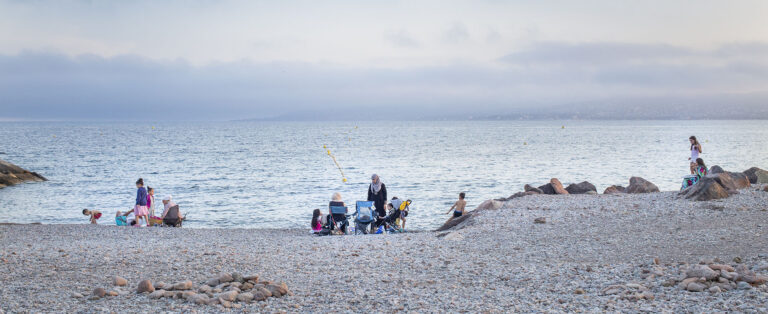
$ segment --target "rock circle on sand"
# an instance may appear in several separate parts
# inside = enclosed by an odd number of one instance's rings
[[[626,189],[626,193],[632,193],[630,194],[639,193],[651,193],[660,191],[658,187],[654,184],[640,177],[631,177],[629,182],[630,182],[629,186]]]

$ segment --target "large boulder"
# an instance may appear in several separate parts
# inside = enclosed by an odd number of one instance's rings
[[[569,194],[563,186],[561,182],[556,178],[552,178],[550,181],[550,185],[551,185],[556,194]]]
[[[697,201],[707,201],[717,199],[727,198],[729,195],[728,190],[719,182],[730,182],[725,179],[730,177],[722,173],[718,174],[708,175],[703,177],[694,185],[680,192],[686,199]]]
[[[658,187],[654,184],[640,177],[631,177],[629,186],[626,189],[626,193],[646,193],[659,192]]]
[[[565,189],[569,194],[585,194],[589,192],[590,191],[597,192],[596,187],[592,184],[586,181],[582,181],[584,182],[571,184]]]
[[[538,187],[538,189],[542,191],[543,194],[547,194],[551,195],[556,194],[555,190],[551,183],[548,183],[544,185]]]
[[[764,184],[768,183],[768,171],[761,169],[757,167],[753,167],[743,172],[748,177],[751,184]]]
[[[716,165],[714,165],[709,169],[709,173],[712,174],[722,173],[725,172],[720,166]]]
[[[615,194],[626,193],[626,188],[625,188],[622,186],[613,185],[611,186],[610,186],[604,190],[603,194]]]
[[[544,192],[540,189],[532,186],[528,184],[527,183],[524,187],[524,191],[527,192],[534,192],[538,194],[544,194]]]
[[[740,189],[747,188],[751,186],[749,178],[744,173],[732,172],[725,172],[724,174],[728,175],[730,177],[734,184],[736,189]]]
[[[38,182],[47,181],[47,179],[40,175],[34,172],[31,172],[13,164],[2,160],[0,160],[0,188],[31,181],[34,182]]]

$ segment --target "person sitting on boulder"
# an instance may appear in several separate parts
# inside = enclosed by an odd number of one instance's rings
[[[708,174],[708,170],[702,158],[697,158],[696,161],[695,174],[699,179]]]
[[[451,218],[456,218],[461,217],[464,213],[466,205],[466,201],[464,200],[465,196],[465,192],[461,192],[459,195],[459,200],[455,202],[455,204],[446,212],[449,213],[453,210],[453,217]]]
[[[185,218],[180,214],[178,205],[172,202],[172,196],[168,195],[161,201],[164,205],[164,210],[162,214],[161,219],[163,220],[163,224],[170,226],[176,227],[181,226],[181,222]]]

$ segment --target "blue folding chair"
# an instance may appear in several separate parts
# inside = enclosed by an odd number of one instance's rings
[[[345,234],[347,234],[347,227],[348,223],[347,216],[348,211],[347,207],[343,206],[330,206],[329,210],[331,215],[330,215],[332,227],[341,230]]]
[[[356,210],[353,215],[355,218],[355,234],[361,233],[364,234],[368,234],[368,229],[371,223],[375,220],[374,203],[373,201],[356,201]]]

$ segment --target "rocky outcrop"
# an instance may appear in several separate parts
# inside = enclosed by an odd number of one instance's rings
[[[495,200],[486,200],[478,206],[478,207],[471,211],[465,211],[463,215],[459,217],[452,218],[447,221],[440,227],[435,231],[445,231],[451,229],[460,229],[468,225],[472,224],[472,217],[477,214],[485,210],[495,210],[500,209],[503,205],[503,201]]]
[[[625,188],[622,186],[613,185],[611,186],[610,186],[604,190],[603,194],[613,194],[626,193],[626,188]]]
[[[659,188],[654,184],[640,177],[631,177],[629,186],[626,189],[626,193],[645,193],[660,192]]]
[[[586,181],[582,181],[584,182],[571,184],[565,189],[569,194],[586,194],[590,191],[597,193],[596,187],[592,184]]]
[[[725,172],[710,174],[703,177],[695,184],[678,193],[688,199],[698,201],[705,201],[726,198],[731,194],[738,193],[738,189],[746,188],[750,186],[749,180],[745,174],[741,173]]]
[[[757,167],[753,167],[743,172],[748,178],[750,183],[753,184],[767,184],[768,182],[768,171],[761,169]]]
[[[31,181],[34,182],[38,182],[47,181],[47,179],[40,175],[34,172],[31,172],[8,162],[0,160],[0,188],[13,185]]]

